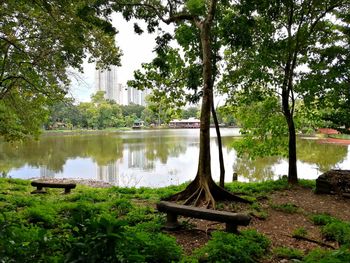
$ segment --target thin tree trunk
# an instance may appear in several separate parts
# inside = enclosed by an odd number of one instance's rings
[[[294,122],[292,116],[290,116],[290,118],[288,122],[289,134],[289,163],[288,178],[288,182],[292,184],[296,184],[298,183],[297,170],[297,165],[296,146],[296,135]]]
[[[225,175],[225,171],[223,155],[222,148],[222,142],[220,130],[216,112],[214,105],[214,103],[212,103],[211,110],[212,110],[212,114],[215,125],[216,133],[217,133],[218,147],[219,155],[220,173],[220,178],[219,185],[220,187],[224,187]]]
[[[296,145],[296,135],[294,122],[293,117],[293,108],[291,112],[289,101],[289,90],[291,90],[291,88],[287,89],[285,85],[283,89],[282,87],[282,106],[284,115],[288,126],[289,138],[288,150],[289,152],[289,159],[288,178],[288,182],[291,184],[298,184],[297,169]],[[286,74],[286,78],[290,75]]]

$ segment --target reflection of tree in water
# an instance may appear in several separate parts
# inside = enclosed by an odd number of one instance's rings
[[[47,169],[57,172],[61,172],[65,163],[69,159],[81,157],[89,157],[96,161],[100,165],[107,165],[108,163],[115,162],[119,159],[122,158],[123,146],[120,139],[105,135],[100,136],[92,135],[86,135],[84,136],[55,136],[43,137],[38,141],[28,141],[14,144],[6,143],[1,144],[2,150],[0,154],[0,170],[7,169],[10,167],[10,169],[17,168],[27,165],[34,167],[46,166]]]
[[[262,181],[266,180],[273,179],[274,175],[273,168],[275,165],[279,163],[280,159],[279,157],[270,157],[258,158],[254,160],[247,158],[237,158],[233,166],[233,171],[239,175],[237,176],[242,176],[250,181]]]
[[[321,143],[316,140],[306,140],[300,139],[302,140],[298,140],[297,147],[297,154],[298,160],[311,164],[315,164],[320,171],[323,172],[327,171],[331,169],[338,163],[342,162],[347,156],[347,146],[331,144]]]
[[[137,138],[130,139],[123,141],[129,144],[130,151],[144,151],[144,155],[147,160],[153,162],[153,163],[158,160],[163,164],[167,163],[169,157],[177,157],[181,154],[185,153],[187,148],[187,144],[184,138],[179,139],[175,137],[157,136],[149,136],[141,138],[135,139]]]

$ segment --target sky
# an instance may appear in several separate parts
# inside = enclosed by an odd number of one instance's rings
[[[148,34],[146,30],[141,36],[134,33],[133,25],[136,20],[132,20],[128,22],[125,21],[120,14],[114,14],[112,17],[113,24],[119,32],[116,36],[116,42],[124,54],[121,58],[121,67],[118,68],[118,83],[126,84],[127,81],[133,78],[133,74],[134,70],[140,69],[142,63],[149,62],[154,58],[154,53],[152,52],[155,46],[155,38],[158,33]],[[94,85],[95,65],[84,62],[84,74],[74,73],[79,75],[78,80],[72,78],[72,86],[70,94],[72,96],[79,102],[85,102],[90,101],[90,97],[94,92]],[[139,22],[140,26],[145,25],[141,22]]]

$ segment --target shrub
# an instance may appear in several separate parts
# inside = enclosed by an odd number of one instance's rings
[[[214,232],[213,237],[207,244],[207,245],[195,252],[195,257],[205,260],[209,262],[229,262],[252,263],[256,261],[263,256],[269,246],[269,240],[264,236],[253,230],[242,231],[239,235],[223,232]]]
[[[117,210],[118,217],[119,216],[125,215],[129,212],[130,212],[133,207],[133,206],[129,200],[124,198],[120,198],[122,199],[118,199],[113,202],[112,207],[113,210]]]
[[[284,203],[286,204],[275,205],[277,204],[272,204],[271,207],[276,210],[279,211],[286,213],[292,214],[297,212],[298,211],[298,207],[294,204],[290,203]]]
[[[304,255],[303,256],[303,251],[302,251],[298,249],[286,247],[278,247],[273,250],[273,253],[276,257],[286,259],[302,259]]]
[[[338,242],[340,244],[350,244],[350,224],[344,222],[336,221],[328,224],[322,227],[321,232],[324,238],[328,240],[334,240]]]
[[[307,231],[304,227],[300,227],[296,229],[295,229],[292,234],[293,237],[296,238],[306,237],[307,235]]]
[[[339,221],[341,221],[327,214],[317,214],[312,216],[311,215],[311,219],[315,225],[323,225],[321,226],[334,222]]]
[[[321,263],[341,263],[350,262],[350,251],[344,248],[342,248],[338,250],[330,250],[332,251],[326,250],[316,249],[312,251],[304,258],[303,262],[306,263],[316,263],[314,262]]]
[[[14,222],[8,222],[4,224],[1,224],[0,231],[0,256],[1,262],[21,262],[25,263],[38,262],[63,262],[62,252],[60,250],[60,246],[58,240],[52,235],[50,231],[36,226],[26,226],[18,224]]]
[[[45,227],[50,227],[54,224],[56,215],[56,211],[49,207],[45,206],[41,206],[36,206],[30,207],[24,211],[24,218],[30,223],[42,225]]]
[[[127,222],[106,216],[92,221],[85,225],[84,229],[80,231],[79,235],[72,245],[72,249],[67,255],[66,262],[70,262],[74,260],[74,262],[136,262],[168,262],[179,261],[182,254],[174,239],[163,234],[143,231],[138,228],[126,227]]]

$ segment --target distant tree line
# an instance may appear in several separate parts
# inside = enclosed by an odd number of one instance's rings
[[[155,125],[153,126],[166,125],[173,119],[178,119],[199,118],[199,108],[196,106],[191,106],[186,108],[174,109],[169,108],[165,103],[156,103],[147,98],[147,106],[144,106],[132,103],[128,105],[120,105],[112,100],[104,99],[104,92],[98,92],[91,97],[91,102],[86,102],[76,103],[74,99],[70,98],[66,98],[50,107],[50,113],[47,121],[44,125],[45,129],[71,129],[75,128],[90,129],[104,129],[109,128],[132,127],[135,121],[143,121],[146,126]],[[235,123],[232,113],[223,107],[218,107],[218,115],[220,122],[226,125],[234,125]]]

